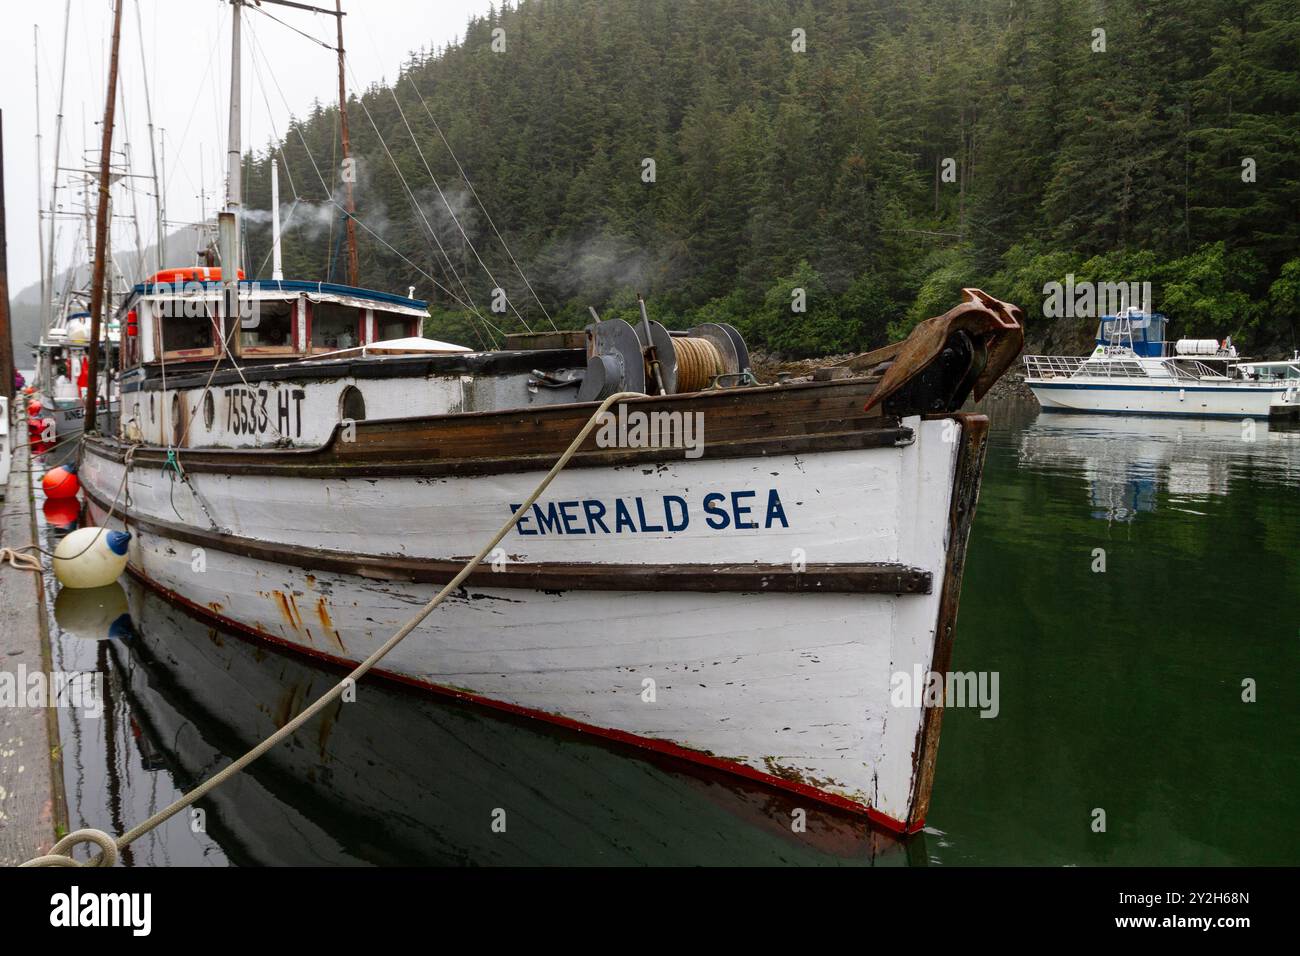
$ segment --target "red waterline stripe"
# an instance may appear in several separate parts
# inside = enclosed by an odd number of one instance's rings
[[[869,821],[897,834],[912,835],[924,827],[924,819],[908,827],[905,823],[857,801],[795,781],[791,781],[735,761],[726,760],[669,742],[590,724],[559,715],[478,695],[376,667],[367,673],[428,692],[563,727],[727,772],[806,797],[843,810],[866,816]],[[166,598],[187,608],[197,615],[218,622],[227,628],[300,654],[349,670],[354,669],[358,662],[295,643],[233,620],[193,602],[153,581],[134,569],[128,568],[130,574]]]
[[[896,834],[913,835],[924,827],[924,819],[914,822],[911,826],[872,807],[839,795],[762,771],[740,762],[723,759],[669,742],[590,724],[559,715],[478,695],[376,667],[367,673],[428,692],[519,716],[535,719],[637,748],[647,750],[736,775],[808,798],[827,805],[865,817],[872,823]],[[164,587],[128,565],[128,572],[151,589],[202,618],[214,621],[235,632],[347,670],[353,670],[358,662],[295,643],[226,617],[205,606],[196,603]]]

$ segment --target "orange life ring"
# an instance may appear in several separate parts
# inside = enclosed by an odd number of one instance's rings
[[[160,270],[153,275],[150,280],[150,284],[172,284],[180,282],[217,282],[222,280],[222,271],[220,267],[186,267]],[[244,270],[240,269],[237,276],[241,280],[246,278]]]

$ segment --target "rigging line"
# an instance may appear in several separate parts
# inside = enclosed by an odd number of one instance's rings
[[[486,219],[520,277],[554,330],[558,330],[553,320],[511,251],[463,168],[443,131],[433,115],[413,78],[412,74],[408,73],[406,78],[413,87],[420,102],[456,166],[461,177],[478,204]]]
[[[446,262],[448,268],[468,302],[451,292],[435,281],[436,286],[448,292],[458,302],[479,318],[479,320],[492,329],[498,334],[504,336],[505,333],[487,319],[479,310],[470,292],[432,226],[429,222],[391,152],[388,148],[373,119],[361,98],[358,98],[385,152],[393,166],[407,194],[413,208],[419,215],[429,235]],[[332,199],[335,205],[347,212],[337,201]],[[384,241],[384,245],[391,249],[391,245]],[[373,230],[366,230],[373,234]]]
[[[207,62],[198,84],[200,88],[205,84],[211,69],[220,31],[214,30],[212,43],[209,49]],[[191,125],[198,110],[194,109],[190,113],[175,153],[178,157],[182,155]],[[172,170],[163,183],[163,191],[166,192],[175,176],[177,167],[184,167],[184,163],[176,162]],[[189,177],[188,171],[183,171],[192,188],[194,188],[193,180]]]
[[[452,273],[471,304],[472,310],[478,315],[478,310],[472,296],[455,267],[415,196],[406,179],[385,141],[364,101],[364,97],[357,97],[380,143],[393,166],[414,208],[445,258]],[[528,324],[520,317],[527,331],[532,331]]]
[[[330,51],[337,51],[336,47],[295,27],[273,15],[263,7],[254,5],[251,9],[263,14],[269,18],[312,42],[321,46]]]
[[[363,221],[354,215],[351,219],[358,225],[375,238],[401,260],[432,283],[434,287],[459,303],[483,324],[502,337],[506,334],[480,312],[472,304],[468,304],[452,291],[427,272],[401,252]],[[290,127],[298,136],[298,142],[303,143],[303,152],[307,153],[307,161],[312,164],[312,168],[316,173],[316,178],[320,180],[321,186],[328,197],[325,201],[340,209],[338,211],[347,212],[334,196],[333,190],[325,182],[325,177],[316,161],[316,156],[312,155],[312,151],[303,135],[302,124],[294,124],[290,123]],[[257,57],[261,57],[266,65],[266,70],[270,75],[270,80],[276,87],[276,91],[287,112],[292,116],[292,112],[289,106],[289,101],[285,97],[285,93],[276,78],[276,72],[271,69],[255,33],[250,32],[250,38],[252,39],[253,61],[256,65]],[[475,327],[473,333],[480,337],[480,343],[482,343],[482,336]],[[256,73],[261,77],[260,68]],[[263,85],[263,91],[265,96],[265,85]]]
[[[402,120],[426,170],[433,184],[464,241],[474,255],[478,263],[486,274],[495,289],[502,289],[501,284],[497,281],[474,245],[446,197],[425,156],[422,148],[404,112],[396,93],[396,83],[389,89]],[[525,329],[532,331],[527,321],[519,311],[512,297],[506,296],[507,303]],[[353,76],[354,85],[359,86],[355,74],[350,65],[351,59],[347,56],[347,67]],[[554,331],[556,327],[543,306],[542,311]],[[370,39],[373,49],[375,46],[373,35],[367,26],[367,34]],[[362,102],[363,109],[366,109],[364,102]],[[399,82],[401,73],[399,69]],[[524,280],[527,286],[526,276]]]
[[[136,248],[136,266],[139,275],[144,275],[146,266],[143,241],[139,222],[136,189],[128,184],[125,191],[130,195],[131,213],[130,217],[135,234]],[[123,155],[128,175],[133,167],[132,153],[129,137],[129,124],[127,116],[124,84],[119,87],[119,107],[122,115],[121,124],[124,131],[123,144]]]
[[[465,242],[488,277],[494,288],[502,288],[493,275],[473,244],[442,190],[406,117],[396,93],[395,87],[390,87],[389,90],[397,107],[399,115],[410,136],[420,158],[448,212]],[[518,319],[527,328],[529,326],[508,294],[506,300]]]
[[[360,219],[353,217],[355,222],[380,243],[427,279],[440,291],[447,295],[468,310],[484,324],[498,335],[504,338],[506,333],[471,306],[468,305],[451,290],[390,244],[381,236]],[[346,211],[337,201],[330,201],[341,210]],[[478,330],[471,322],[471,326],[478,335]]]
[[[436,289],[456,300],[461,306],[474,313],[481,322],[500,336],[504,337],[504,332],[488,321],[469,306],[457,295],[419,266],[400,252],[366,224],[354,215],[351,220],[379,241],[412,268],[430,281]],[[303,139],[302,127],[293,125],[291,120],[290,125],[298,134],[299,142],[303,144],[303,150],[307,155],[307,160],[312,164],[312,168],[316,170],[316,178],[320,179],[321,185],[329,191],[329,199],[325,201],[332,203],[342,211],[346,212],[334,197],[334,193],[325,186],[325,178],[321,173],[320,166],[316,165],[316,157],[312,155],[311,147],[307,147],[307,140]],[[253,56],[253,71],[257,78],[257,83],[263,95],[263,100],[266,105],[266,113],[270,116],[270,102],[266,93],[266,84],[257,57],[261,55],[261,48],[257,44],[256,36],[253,36],[253,45],[255,49],[256,56]],[[278,151],[285,163],[286,173],[289,168],[289,158],[285,154],[283,147],[284,140],[279,137],[279,132],[276,128],[276,122],[274,118],[270,118],[270,129],[279,142]],[[472,323],[468,327],[473,329],[474,337],[478,338],[478,344],[486,349],[487,345],[481,329]],[[298,190],[295,185],[290,172],[289,186],[294,194],[294,209],[299,201]],[[289,106],[273,72],[272,75],[272,82],[276,83],[276,89],[282,101],[285,101],[285,108]],[[263,268],[266,264],[264,259]],[[268,70],[271,68],[268,63]],[[333,226],[333,220],[330,225]]]
[[[282,225],[282,233],[287,230],[300,203],[300,197],[295,184],[287,155],[284,150],[284,139],[280,136],[267,93],[266,87],[257,58],[253,56],[252,63],[259,90],[261,92],[269,125],[276,144],[273,151],[278,152],[280,160],[285,169],[286,176],[294,201]],[[274,242],[271,243],[258,269],[258,274],[262,274],[274,251]]]

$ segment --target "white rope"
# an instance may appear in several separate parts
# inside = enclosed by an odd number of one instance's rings
[[[198,800],[242,770],[299,729],[363,677],[401,642],[481,564],[515,524],[516,519],[513,512],[492,537],[420,611],[338,683],[282,727],[235,761],[154,815],[116,839],[97,829],[77,830],[56,843],[50,853],[25,862],[21,866],[111,866],[116,860],[118,852]],[[606,412],[615,402],[645,397],[642,393],[620,392],[605,399],[593,413],[554,465],[516,511],[527,511],[566,466]],[[78,843],[94,843],[103,851],[84,864],[72,858],[71,851]]]

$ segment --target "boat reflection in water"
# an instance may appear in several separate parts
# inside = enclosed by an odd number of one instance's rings
[[[1264,477],[1275,470],[1277,478],[1292,484],[1297,477],[1294,456],[1278,453],[1300,445],[1300,430],[1293,424],[1224,420],[1041,414],[1022,432],[1019,450],[1019,466],[1030,471],[1080,474],[1088,484],[1093,517],[1105,521],[1131,522],[1141,513],[1156,512],[1162,486],[1168,503],[1182,508],[1208,498],[1226,496],[1233,478]]]
[[[906,843],[811,802],[723,774],[589,740],[581,735],[421,695],[381,681],[362,681],[353,703],[340,703],[201,802],[203,814],[182,825],[170,820],[163,838],[137,843],[130,864],[227,861],[238,864],[903,864],[926,861],[924,832]],[[97,646],[109,673],[109,738],[116,738],[114,759],[104,761],[104,735],[97,729],[72,742],[65,764],[104,763],[117,807],[79,815],[130,825],[207,777],[278,728],[339,679],[339,674],[211,627],[125,577],[129,622],[113,595],[62,592],[56,613],[64,641],[102,637]],[[805,833],[793,825],[806,818]]]

